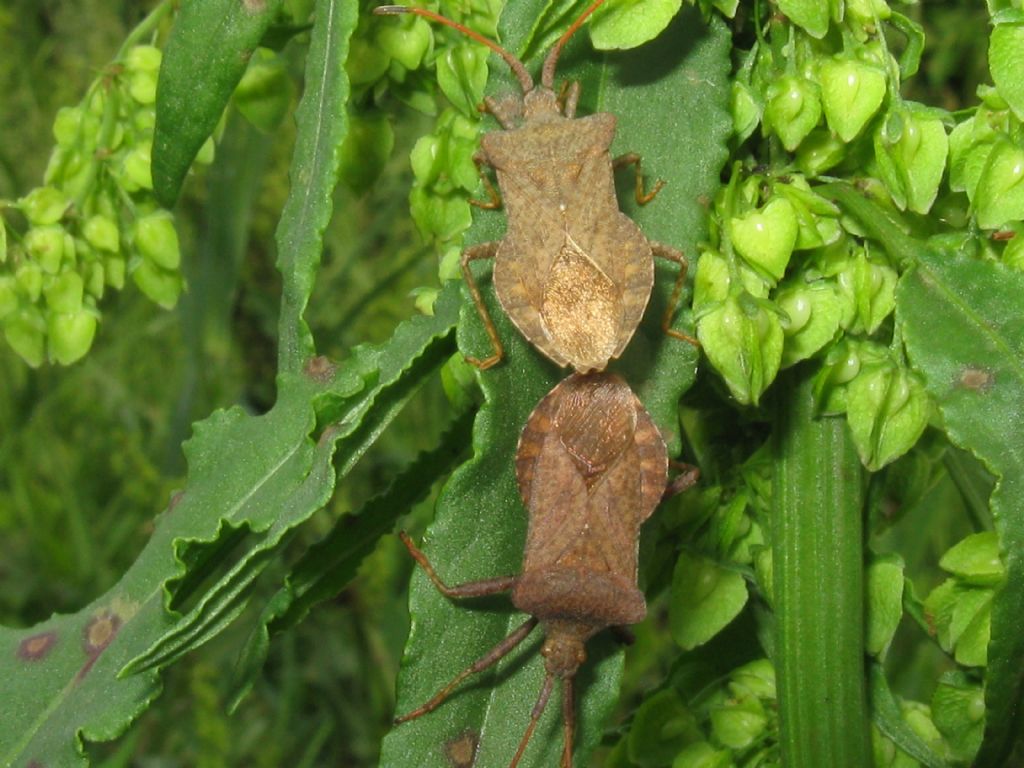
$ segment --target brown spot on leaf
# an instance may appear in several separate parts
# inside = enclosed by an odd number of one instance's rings
[[[444,751],[452,768],[470,768],[474,765],[479,739],[479,734],[473,730],[468,730],[445,743]]]
[[[77,678],[82,679],[90,670],[102,653],[113,641],[123,623],[121,617],[112,611],[106,610],[95,615],[84,628],[82,641],[87,660],[78,673]]]
[[[263,13],[266,9],[266,4],[265,0],[243,0],[243,6],[248,13],[255,14]]]
[[[959,378],[959,385],[960,387],[980,392],[985,392],[991,389],[994,383],[995,377],[993,373],[985,369],[968,366],[961,371]]]
[[[336,370],[336,366],[326,356],[315,356],[307,360],[304,371],[307,376],[319,382],[326,382],[332,379]]]
[[[26,661],[38,661],[46,657],[55,645],[57,636],[56,632],[52,631],[48,631],[28,637],[21,641],[18,648],[18,657]]]

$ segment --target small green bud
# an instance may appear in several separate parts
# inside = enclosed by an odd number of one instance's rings
[[[783,345],[783,333],[778,315],[753,297],[743,294],[730,298],[698,320],[697,329],[699,339],[711,363],[725,381],[732,395],[742,404],[757,404],[761,395],[774,379],[779,369]]]
[[[136,45],[129,50],[124,61],[125,69],[130,72],[146,72],[155,73],[159,70],[162,60],[162,53],[160,49],[150,45]]]
[[[931,404],[923,385],[915,375],[891,363],[876,365],[863,369],[847,388],[847,416],[854,442],[863,463],[870,471],[876,471],[904,454],[915,444],[927,425],[931,410]]]
[[[941,120],[934,115],[907,108],[899,108],[891,111],[875,132],[874,146],[879,172],[897,207],[923,214],[927,213],[935,199],[946,164],[948,149],[948,140]]]
[[[446,142],[436,135],[426,134],[417,140],[410,154],[410,160],[414,177],[420,186],[428,186],[438,178],[443,162],[442,153],[446,149]]]
[[[866,570],[867,601],[866,640],[865,647],[868,654],[883,659],[891,643],[903,614],[904,566],[902,559],[895,555],[887,555],[874,558]]]
[[[97,316],[86,308],[73,313],[50,313],[48,323],[48,352],[50,359],[62,365],[69,365],[84,356],[90,348],[96,332]]]
[[[130,151],[126,153],[122,161],[121,176],[122,185],[128,192],[134,192],[143,189],[151,190],[153,186],[151,171],[151,145],[147,143],[138,145]]]
[[[182,279],[178,273],[164,270],[149,261],[143,261],[132,271],[132,277],[135,283],[146,296],[165,309],[170,309],[175,306],[182,289]]]
[[[30,257],[48,274],[55,274],[59,272],[65,255],[65,230],[59,225],[33,227],[25,234],[24,241],[25,248]]]
[[[764,125],[777,134],[788,151],[795,151],[804,139],[818,123],[821,116],[821,101],[818,85],[807,79],[791,76],[786,76],[770,83],[767,93],[767,103],[764,114]]]
[[[669,613],[669,628],[675,642],[686,651],[705,644],[732,622],[745,606],[749,596],[745,581],[737,571],[726,569],[711,559],[684,551],[678,557],[673,572]]]
[[[433,40],[429,24],[419,17],[409,15],[404,17],[397,23],[378,25],[376,32],[376,38],[381,50],[408,70],[417,69],[430,48]]]
[[[839,163],[845,158],[846,150],[846,145],[831,132],[826,130],[814,130],[803,141],[797,151],[796,161],[799,169],[808,176],[818,176]]]
[[[62,107],[58,111],[53,124],[53,134],[58,146],[67,149],[75,147],[81,134],[83,119],[83,114],[80,107]]]
[[[168,211],[158,211],[158,212],[143,216],[136,220],[134,231],[134,244],[140,255],[166,270],[176,270],[180,265],[180,247],[172,216]]]
[[[53,279],[44,289],[47,305],[53,313],[76,313],[81,309],[84,287],[84,282],[81,276],[75,271],[66,271]]]
[[[738,668],[731,673],[730,689],[747,693],[765,701],[773,701],[776,697],[776,680],[774,667],[768,659],[762,658],[750,662]]]
[[[83,227],[83,234],[87,242],[96,249],[114,253],[120,252],[120,237],[118,228],[116,223],[105,215],[94,215],[87,220]]]
[[[411,294],[414,300],[414,305],[417,311],[426,316],[433,316],[434,312],[434,306],[438,297],[439,293],[438,289],[424,286],[414,289]]]
[[[436,59],[436,70],[438,83],[442,91],[452,104],[464,115],[477,115],[477,106],[482,99],[487,80],[487,53],[474,44],[458,44],[448,48]]]
[[[729,296],[731,279],[728,261],[718,251],[706,250],[700,254],[694,280],[694,292],[693,305],[696,311],[710,305],[724,300]]]
[[[15,279],[19,287],[26,295],[30,302],[34,303],[38,301],[41,295],[43,282],[43,275],[42,270],[39,265],[33,262],[25,262],[18,267],[15,272]]]
[[[439,279],[443,282],[455,279],[459,279],[461,275],[461,249],[457,247],[450,247],[445,249],[440,259],[439,272]]]
[[[993,531],[987,531],[968,536],[946,552],[939,561],[940,568],[953,574],[964,583],[980,586],[997,586],[1005,580],[1005,567],[1000,557],[1000,549],[998,535]]]
[[[788,316],[782,323],[785,339],[781,367],[785,368],[812,356],[834,339],[839,329],[842,312],[842,303],[834,285],[826,280],[810,284],[791,286],[781,289],[775,298],[776,305]]]
[[[4,325],[5,338],[13,350],[31,367],[35,368],[42,364],[45,358],[45,332],[46,324],[40,312],[34,307],[27,307],[6,319]]]
[[[1024,149],[1001,137],[989,153],[977,184],[976,196],[974,200],[978,223],[982,228],[999,228],[1008,222],[1024,218]]]
[[[851,304],[854,313],[847,323],[847,329],[856,332],[874,333],[885,319],[895,309],[895,289],[898,275],[890,266],[877,263],[867,258],[866,254],[860,252],[838,276],[838,285],[841,292]]]
[[[712,732],[719,743],[733,750],[746,749],[762,736],[767,725],[767,716],[762,705],[755,699],[751,699],[742,706],[725,706],[711,710],[711,720]]]
[[[862,24],[874,24],[878,21],[890,18],[891,10],[884,0],[845,0],[845,9],[848,16]]]
[[[105,287],[105,271],[102,264],[98,261],[92,261],[86,269],[85,287],[86,292],[96,299],[102,298]]]
[[[1024,120],[1024,63],[1020,54],[1024,46],[1024,24],[1018,23],[997,23],[991,33],[989,51],[989,66],[995,86],[999,94],[1013,111],[1018,120]]]
[[[104,268],[106,283],[116,290],[122,290],[125,282],[126,262],[123,256],[115,255],[105,259],[104,264]]]
[[[733,130],[738,140],[742,142],[752,134],[761,118],[762,109],[750,87],[741,81],[736,80],[732,82],[730,106],[733,122]]]
[[[140,105],[147,106],[155,104],[156,99],[157,81],[157,73],[153,71],[136,71],[129,74],[128,90],[130,97]]]
[[[55,224],[62,218],[70,203],[61,191],[53,187],[45,186],[33,189],[29,194],[22,198],[18,202],[20,208],[30,223],[35,226],[43,226]]]
[[[819,63],[818,76],[821,87],[821,96],[828,125],[843,141],[849,143],[856,137],[881,106],[886,90],[886,80],[884,71],[865,63],[846,58],[832,58]]]
[[[754,268],[761,271],[777,282],[784,274],[798,237],[798,224],[795,210],[789,200],[782,197],[775,197],[761,209],[756,209],[738,217],[734,217],[728,222],[730,240],[739,254]]]

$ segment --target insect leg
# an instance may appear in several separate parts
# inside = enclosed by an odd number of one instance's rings
[[[499,245],[498,241],[492,241],[467,248],[463,253],[461,259],[461,266],[463,275],[470,292],[479,315],[484,325],[491,342],[494,354],[482,360],[469,356],[464,359],[481,370],[486,370],[501,360],[504,352],[494,324],[485,306],[469,265],[474,260],[494,258]]]
[[[476,152],[473,156],[473,160],[483,183],[488,200],[484,201],[473,199],[468,200],[471,204],[482,209],[493,210],[500,208],[502,204],[500,195],[492,183],[484,168],[488,163],[485,155],[481,152]]]
[[[536,626],[539,621],[535,618],[531,617],[512,633],[470,666],[461,672],[424,705],[406,714],[395,718],[394,723],[397,725],[419,717],[434,710],[442,704],[459,684],[468,677],[493,665],[506,655],[525,639]]]
[[[644,182],[641,167],[641,158],[639,154],[631,152],[621,155],[613,160],[613,168],[618,169],[630,165],[635,165],[635,189],[634,187],[635,198],[638,204],[643,205],[649,203],[658,193],[665,184],[663,180],[656,181],[653,189],[649,192],[645,192],[644,187]]]
[[[508,768],[516,768],[531,738],[535,728],[546,706],[553,688],[554,676],[550,673],[546,673],[543,685],[539,696],[531,712],[529,723],[520,742],[519,746]]]
[[[668,483],[662,498],[666,500],[695,486],[700,477],[700,471],[698,467],[678,461],[670,460],[671,465],[680,472],[677,476]]]
[[[661,243],[649,242],[653,255],[678,263],[680,268],[666,311],[662,319],[662,329],[668,335],[674,338],[688,342],[699,348],[700,342],[693,337],[680,331],[675,330],[671,326],[679,304],[688,268],[688,262],[681,252]]]
[[[508,591],[512,588],[515,582],[515,577],[500,577],[469,582],[453,586],[446,585],[437,574],[425,554],[415,545],[407,534],[403,531],[399,535],[411,555],[425,572],[438,590],[448,598],[453,599],[480,597]]]
[[[562,707],[564,735],[563,740],[563,751],[561,763],[561,768],[572,768],[572,760],[575,724],[574,682],[572,677],[562,679]]]

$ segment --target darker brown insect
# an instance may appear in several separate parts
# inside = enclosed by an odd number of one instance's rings
[[[515,460],[519,492],[530,515],[521,574],[448,586],[438,577],[428,559],[403,532],[402,541],[439,590],[449,598],[476,597],[510,591],[513,606],[532,616],[509,636],[455,678],[424,705],[396,719],[398,724],[421,716],[439,707],[464,679],[497,663],[541,624],[546,637],[541,649],[546,671],[542,688],[510,767],[514,768],[519,762],[557,681],[561,681],[564,730],[563,768],[571,767],[575,716],[573,678],[585,658],[585,642],[602,629],[622,627],[642,620],[647,612],[644,596],[637,586],[637,550],[640,525],[652,514],[666,488],[667,458],[665,443],[649,415],[624,381],[614,374],[573,375],[556,386],[533,411],[521,436]]]
[[[413,13],[447,25],[490,47],[507,62],[522,87],[522,96],[510,95],[498,101],[485,98],[485,107],[504,129],[484,134],[475,162],[494,168],[509,221],[504,239],[470,247],[462,254],[462,270],[493,347],[493,355],[484,359],[466,358],[480,369],[487,369],[503,357],[503,347],[473,277],[470,261],[494,258],[493,282],[500,305],[523,335],[559,366],[570,365],[580,372],[599,371],[622,353],[640,322],[653,288],[655,255],[677,262],[681,269],[662,325],[667,334],[695,343],[695,339],[670,328],[688,265],[680,250],[647,240],[636,224],[618,209],[613,170],[616,165],[635,164],[637,202],[649,202],[662,185],[660,181],[650,193],[644,193],[639,156],[631,153],[613,160],[609,152],[616,128],[616,116],[605,112],[576,119],[579,83],[568,84],[561,100],[554,91],[554,73],[562,48],[587,17],[605,1],[595,0],[560,38],[547,55],[537,87],[520,59],[470,29],[428,10],[398,6],[376,7],[377,14]],[[484,177],[491,201],[477,205],[494,208],[502,203],[497,193]]]

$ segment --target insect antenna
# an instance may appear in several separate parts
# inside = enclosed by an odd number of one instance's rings
[[[554,675],[547,671],[541,691],[530,715],[530,720],[514,756],[508,768],[516,768],[532,736],[536,726],[546,706],[553,688]]]
[[[573,678],[568,677],[563,679],[562,686],[562,708],[564,733],[563,742],[563,751],[561,763],[561,768],[572,768],[572,760],[575,724],[575,711]]]
[[[541,84],[543,88],[553,89],[554,75],[558,59],[562,49],[571,37],[582,25],[587,18],[605,2],[605,0],[596,0],[574,21],[556,43],[546,58],[542,69]]]
[[[533,80],[522,62],[511,53],[499,45],[473,30],[432,11],[423,8],[393,5],[385,5],[374,8],[374,15],[397,15],[405,13],[411,13],[448,26],[485,45],[505,60],[518,80],[524,93],[533,89],[534,85]]]

